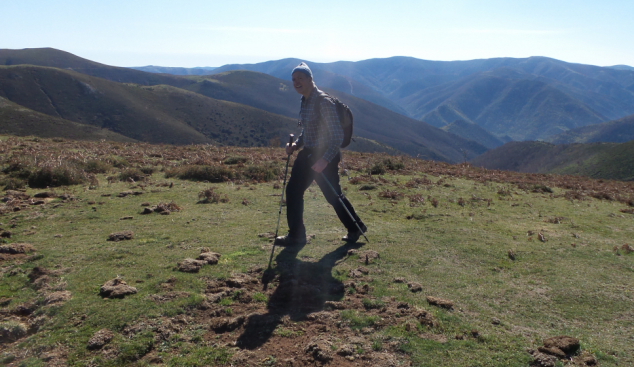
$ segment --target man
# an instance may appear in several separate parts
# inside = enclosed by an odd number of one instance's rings
[[[337,114],[335,103],[314,85],[312,73],[308,66],[303,62],[292,70],[292,80],[295,90],[302,95],[300,117],[299,123],[302,127],[302,132],[296,141],[286,146],[286,151],[289,156],[295,151],[301,149],[293,165],[286,195],[289,234],[275,238],[275,245],[280,246],[289,246],[302,245],[306,243],[306,233],[303,221],[304,193],[313,181],[317,182],[322,192],[329,203],[334,209],[340,220],[347,229],[349,233],[342,239],[349,242],[355,242],[367,229],[357,216],[351,204],[346,198],[342,200],[349,211],[358,223],[362,231],[357,228],[354,220],[349,216],[344,207],[322,176],[322,172],[340,196],[341,190],[339,183],[338,166],[341,159],[340,146],[345,136]]]

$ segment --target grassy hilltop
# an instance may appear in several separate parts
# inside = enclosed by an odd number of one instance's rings
[[[9,366],[150,366],[291,366],[472,366],[585,365],[594,360],[602,366],[634,365],[632,300],[634,208],[634,184],[566,176],[504,172],[381,154],[345,153],[349,177],[342,177],[342,187],[369,228],[369,241],[348,246],[339,239],[345,232],[315,185],[306,194],[306,221],[311,243],[299,249],[277,249],[272,270],[266,270],[276,223],[285,158],[282,148],[234,148],[205,145],[173,146],[118,142],[82,142],[0,136],[0,184],[6,186],[0,208],[0,272],[0,363]],[[537,352],[544,339],[561,335],[579,338],[580,349],[562,360]],[[119,299],[106,297],[99,289],[114,278],[137,290]],[[107,241],[114,232],[120,232],[121,241]],[[183,260],[200,256],[210,263]]]

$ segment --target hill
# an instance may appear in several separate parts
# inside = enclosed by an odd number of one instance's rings
[[[272,138],[284,139],[296,124],[293,120],[247,106],[225,101],[220,101],[170,86],[154,86],[148,87],[118,83],[68,70],[33,66],[0,66],[0,96],[27,108],[55,117],[101,128],[105,128],[139,141],[174,144],[209,143],[245,146],[267,146]]]
[[[196,67],[192,68],[174,67],[167,67],[148,65],[150,66],[136,67],[131,67],[131,69],[152,73],[167,74],[183,76],[190,75],[206,75],[211,73],[217,67]]]
[[[105,140],[121,142],[134,142],[135,140],[111,131],[58,118],[34,111],[14,103],[4,98],[0,97],[0,134],[8,134],[20,136],[36,136],[46,138],[54,137],[59,138],[64,138],[76,140]]]
[[[546,141],[557,144],[581,143],[602,142],[613,142],[620,143],[629,141],[634,139],[634,114],[621,119],[570,130],[554,136],[549,137]]]
[[[495,148],[504,144],[506,142],[499,139],[484,129],[473,123],[458,119],[451,123],[442,127],[441,130],[451,133],[466,139],[475,141],[489,149]]]
[[[408,154],[437,160],[457,162],[464,160],[462,150],[467,152],[468,157],[475,157],[488,149],[475,142],[466,140],[456,135],[450,134],[419,121],[414,120],[362,99],[328,88],[322,88],[350,106],[354,115],[354,135],[374,140]],[[299,96],[294,90],[291,83],[265,74],[246,71],[231,71],[198,78],[191,77],[197,82],[186,89],[209,97],[241,103],[296,119],[299,111]]]
[[[76,57],[71,54],[52,49],[29,49],[25,50],[4,50],[0,55],[0,62],[15,64],[19,63],[44,64],[76,70],[89,75],[97,75],[109,80],[147,85],[164,84],[175,86],[212,98],[244,104],[295,119],[298,112],[298,98],[289,82],[255,73],[223,73],[211,76],[197,77],[199,76],[181,77],[152,74],[130,69],[112,67]],[[357,118],[355,125],[355,134],[390,146],[394,149],[427,158],[448,161],[461,161],[464,157],[462,151],[467,151],[468,157],[474,157],[487,149],[477,143],[466,141],[454,135],[449,135],[437,129],[382,108],[360,99],[355,99],[349,103],[354,105]],[[220,139],[221,144],[235,144],[238,134],[229,139],[221,133],[217,136],[211,135],[207,130],[205,137],[213,139]],[[177,141],[197,142],[202,140],[191,140],[171,134],[163,134],[156,130],[157,135],[168,137],[168,142]],[[56,116],[46,98],[41,98],[40,111]],[[139,130],[130,137],[144,141],[161,141],[159,136],[153,138],[143,137]],[[139,113],[157,113],[165,108],[159,106],[155,111],[135,108],[125,111]],[[28,93],[23,95],[20,100],[28,106],[39,102],[29,101]],[[179,107],[170,101],[165,101],[165,106],[170,106],[172,112]],[[287,121],[283,123],[287,132],[296,130]],[[134,99],[130,100],[123,98],[116,103],[135,104]],[[140,89],[126,86],[126,90],[140,93]],[[190,114],[197,115],[198,106],[192,106]],[[34,86],[29,93],[42,94]],[[95,109],[100,102],[91,99],[91,103]],[[112,114],[113,109],[109,108],[102,113],[106,115]],[[204,120],[208,117],[203,115],[196,117]],[[111,95],[124,91],[120,88]],[[339,91],[338,96],[348,101]],[[276,127],[272,127],[272,131],[281,131]],[[358,89],[370,89],[361,85]],[[144,106],[148,106],[149,101],[144,101]],[[257,145],[263,144],[262,140],[258,140]],[[167,117],[163,120],[171,121],[171,117]],[[180,108],[181,113],[187,109]],[[228,120],[227,125],[234,124]],[[200,135],[194,139],[202,139]],[[252,143],[242,142],[241,145]]]
[[[455,165],[380,154],[350,153],[345,192],[368,227],[368,242],[347,243],[340,240],[345,231],[325,199],[313,189],[305,198],[305,220],[310,242],[305,246],[275,249],[270,269],[271,237],[276,226],[285,156],[283,149],[135,144],[38,140],[2,136],[0,147],[0,182],[25,172],[42,179],[53,169],[64,178],[70,171],[86,181],[58,182],[47,188],[2,191],[0,203],[0,298],[1,362],[8,366],[277,366],[281,364],[297,366],[526,366],[553,365],[614,367],[634,364],[628,330],[634,321],[629,279],[634,263],[631,241],[634,183],[565,176],[492,171],[461,164]],[[544,347],[546,338],[568,335],[568,354]],[[366,172],[389,158],[403,168],[370,177]],[[243,164],[228,165],[228,157]],[[204,163],[208,171],[196,170]],[[127,178],[136,173],[134,184]]]
[[[373,59],[356,62],[310,63],[311,68],[332,73],[366,86],[399,106],[398,111],[386,104],[382,105],[400,113],[405,110],[407,115],[417,119],[436,118],[436,125],[449,123],[460,117],[440,118],[444,114],[456,115],[466,111],[452,109],[455,98],[468,96],[472,99],[471,106],[480,111],[488,111],[489,116],[481,122],[471,115],[470,119],[496,135],[506,135],[506,130],[514,139],[522,140],[541,135],[537,133],[544,126],[555,125],[549,132],[554,133],[586,124],[617,119],[634,113],[634,71],[570,63],[543,57],[533,57],[520,59],[504,58],[448,62],[423,60],[407,57],[393,57],[382,59]],[[293,58],[257,64],[239,65],[228,65],[218,68],[215,72],[240,69],[263,72],[285,79],[289,78],[288,71],[300,61]],[[492,93],[486,89],[490,84],[495,89],[494,81],[481,80],[481,84],[472,82],[475,77],[493,73],[500,77],[500,71],[512,71],[520,77],[515,87],[528,90],[519,89],[509,98],[504,94]],[[519,118],[523,118],[530,131],[526,134],[516,131],[513,135],[514,127],[505,128],[510,111],[527,108]],[[561,119],[568,114],[568,108],[574,108],[575,119],[580,118],[583,122],[576,125]],[[555,98],[555,104],[531,102],[530,97],[531,92],[538,98]],[[490,120],[501,121],[495,132],[485,125]],[[323,85],[349,93],[347,85]],[[444,107],[432,116],[425,116],[440,106]],[[533,126],[532,121],[538,121],[541,127]],[[506,84],[514,84],[507,79]],[[480,101],[480,93],[484,93]]]
[[[473,165],[490,169],[509,170],[521,172],[542,173],[553,173],[579,175],[595,178],[634,181],[634,140],[624,143],[598,143],[576,144],[563,144],[557,145],[544,142],[512,142],[487,152],[471,161]]]
[[[452,83],[448,83],[411,95],[407,107],[411,113],[434,126],[441,127],[457,119],[462,119],[475,123],[493,134],[500,136],[508,135],[515,140],[542,139],[569,129],[605,121],[607,119],[563,92],[539,80],[530,79],[525,74],[504,68],[476,74]]]
[[[10,66],[13,65],[30,65],[50,67],[71,70],[80,73],[122,83],[132,83],[142,85],[157,85],[162,84],[176,86],[183,86],[191,83],[178,76],[150,73],[123,67],[116,67],[103,64],[82,58],[70,53],[52,48],[14,49],[0,49],[0,65]]]

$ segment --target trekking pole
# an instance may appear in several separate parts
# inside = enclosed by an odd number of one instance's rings
[[[348,209],[343,201],[343,196],[344,198],[343,192],[340,194],[337,193],[335,189],[326,177],[322,171],[321,175],[322,177],[338,198],[343,207],[346,211],[367,242],[369,243],[369,241],[365,235],[364,231],[363,231],[359,225],[357,220],[356,220]]]
[[[288,154],[287,158],[283,185],[279,208],[277,225],[275,233],[275,237],[277,239],[280,222],[284,194],[286,182],[289,163],[291,154]],[[269,261],[268,268],[269,270],[271,267],[272,260],[275,249],[275,239],[273,245],[273,246]],[[289,146],[292,146],[294,134],[289,134]]]

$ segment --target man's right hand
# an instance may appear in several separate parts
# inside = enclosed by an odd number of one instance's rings
[[[293,154],[294,151],[297,150],[297,146],[296,143],[289,144],[287,143],[286,147],[286,151],[287,155],[289,155]]]

